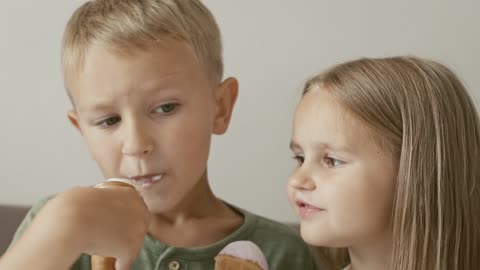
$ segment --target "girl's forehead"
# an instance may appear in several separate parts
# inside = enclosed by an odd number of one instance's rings
[[[326,91],[319,90],[317,91],[309,92],[303,97],[298,106],[295,114],[293,136],[293,140],[307,140],[314,143],[329,145],[336,145],[340,148],[350,149],[354,151],[364,147],[370,147],[373,143],[372,130],[348,110],[335,100],[333,96]]]
[[[312,124],[317,123],[321,125],[329,125],[338,129],[343,129],[354,124],[355,120],[351,113],[346,110],[331,94],[326,91],[319,90],[310,92],[303,96],[299,104],[298,104],[295,116],[295,120],[302,122],[308,121]]]

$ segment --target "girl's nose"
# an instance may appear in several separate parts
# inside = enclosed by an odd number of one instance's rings
[[[305,170],[302,170],[302,168],[298,168],[290,177],[288,183],[288,185],[292,188],[300,190],[308,190],[310,191],[315,189],[316,185],[313,179],[309,173]]]

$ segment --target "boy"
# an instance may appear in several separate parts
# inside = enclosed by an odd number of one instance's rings
[[[272,269],[314,269],[313,259],[307,247],[295,233],[285,226],[257,216],[228,204],[215,197],[208,184],[207,165],[211,134],[223,134],[227,129],[237,95],[238,85],[234,78],[223,79],[220,33],[214,19],[206,7],[198,0],[96,0],[85,3],[71,17],[64,35],[62,58],[65,82],[73,107],[67,116],[84,138],[91,154],[105,178],[120,177],[132,179],[139,193],[127,188],[111,189],[75,188],[34,206],[22,224],[12,246],[0,262],[0,269],[26,269],[35,265],[35,269],[90,269],[90,254],[116,258],[116,269],[213,269],[214,257],[227,243],[238,240],[251,240],[261,247]]]

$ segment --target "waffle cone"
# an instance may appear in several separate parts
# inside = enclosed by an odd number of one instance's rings
[[[227,255],[219,255],[215,257],[215,270],[263,270],[263,269],[260,265],[253,261],[241,259],[239,258]]]
[[[91,257],[91,269],[94,270],[115,270],[115,258],[110,258],[98,256],[96,256],[95,255]]]

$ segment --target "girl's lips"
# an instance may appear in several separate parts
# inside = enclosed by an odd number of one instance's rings
[[[300,200],[296,200],[295,203],[299,213],[300,218],[303,219],[307,219],[311,218],[317,214],[321,212],[325,211],[325,209],[314,206],[305,202],[306,201]]]

